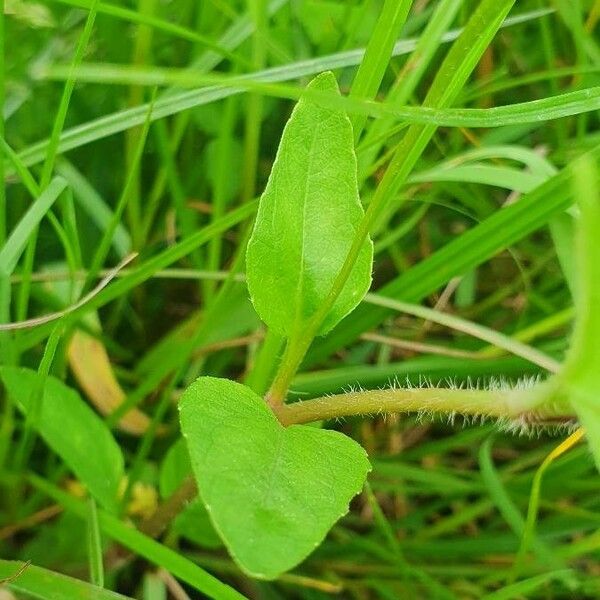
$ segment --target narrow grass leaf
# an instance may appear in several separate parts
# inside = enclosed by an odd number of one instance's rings
[[[258,92],[274,97],[296,100],[303,96],[326,108],[344,110],[355,116],[382,118],[391,118],[420,126],[488,128],[542,122],[595,111],[600,108],[600,87],[596,86],[535,100],[487,108],[448,108],[448,103],[436,105],[430,97],[429,103],[422,106],[396,106],[390,102],[381,102],[345,96],[336,97],[315,89],[306,91],[303,87],[270,82],[256,76],[238,76],[190,73],[189,69],[132,66],[107,63],[87,63],[79,66],[76,72],[79,80],[101,84],[159,86],[173,85],[179,87],[213,86],[213,92],[218,96],[210,97],[212,101],[231,95],[222,91],[230,89]],[[39,79],[62,80],[71,72],[67,65],[55,65],[37,73]],[[156,110],[164,113],[164,102],[157,102]],[[426,135],[424,129],[420,136]]]
[[[526,359],[552,373],[560,371],[560,363],[544,353],[530,346],[499,332],[470,321],[439,311],[425,307],[402,302],[375,294],[368,294],[365,301],[378,306],[384,306],[402,312],[454,329],[488,342],[497,348],[501,348],[515,355]]]
[[[87,544],[90,579],[93,584],[104,588],[104,570],[102,541],[98,521],[97,507],[96,502],[93,498],[88,498],[88,505],[87,534]]]
[[[35,598],[41,600],[132,600],[125,596],[102,588],[97,586],[56,572],[18,561],[0,560],[0,585],[5,579],[8,588],[21,594],[26,594],[28,598]]]
[[[482,478],[497,508],[515,535],[520,539],[525,529],[525,520],[509,495],[494,465],[492,454],[492,448],[494,437],[490,435],[482,445],[479,454],[479,461]],[[557,569],[561,569],[563,565],[553,552],[536,536],[532,536],[531,545],[540,561]]]
[[[7,275],[12,274],[22,253],[27,245],[31,235],[41,221],[67,186],[67,182],[61,177],[55,177],[45,190],[31,206],[14,229],[5,244],[0,250],[0,273]]]
[[[374,30],[371,35],[363,58],[351,87],[350,96],[363,99],[373,99],[378,91],[388,66],[396,39],[399,35],[407,17],[412,4],[412,0],[385,0]],[[366,121],[365,116],[357,115],[352,118],[355,142],[359,139]]]
[[[540,574],[510,585],[482,597],[482,600],[509,600],[526,597],[548,583],[553,580],[565,580],[565,577],[572,576],[573,571],[565,568],[560,570],[555,570]]]
[[[136,107],[119,111],[74,127],[63,132],[59,146],[59,152],[64,152],[143,124],[148,110],[148,105],[144,104]],[[314,75],[329,69],[337,69],[360,64],[364,54],[364,49],[357,49],[289,64],[252,74],[247,77],[263,81],[284,81]],[[225,87],[216,85],[212,87],[167,94],[156,101],[152,118],[156,120],[172,115],[234,95],[239,94],[242,90],[238,87]],[[221,39],[222,44],[238,43],[247,37],[253,29],[249,20],[237,22]],[[20,155],[26,165],[36,164],[44,158],[49,140],[44,140],[23,150]],[[508,27],[540,18],[552,11],[544,9],[524,13],[505,20],[503,26]],[[194,64],[198,72],[208,71],[220,61],[220,55],[210,52]],[[417,40],[401,40],[394,47],[393,56],[409,54],[417,46]],[[447,32],[443,39],[445,43],[455,40],[461,33],[461,28]],[[286,0],[277,0],[271,3],[271,9],[274,10],[284,4]]]
[[[87,46],[92,33],[95,20],[97,7],[99,0],[92,0],[89,12],[82,32],[77,45],[76,50],[69,68],[59,106],[54,119],[52,132],[50,138],[42,170],[40,181],[40,187],[43,191],[50,183],[59,146],[60,139],[66,118],[72,94],[75,87],[76,79],[76,70],[83,60],[85,50]]]
[[[521,544],[513,565],[513,573],[516,578],[522,566],[523,560],[529,548],[532,537],[534,535],[537,521],[541,492],[542,478],[553,461],[576,445],[584,436],[584,431],[580,428],[563,441],[549,453],[536,471],[533,478],[525,526],[521,540]]]
[[[39,418],[36,423],[38,432],[51,449],[56,452],[102,506],[112,510],[116,508],[119,484],[124,474],[124,459],[120,448],[103,422],[81,398],[76,392],[54,377],[48,376],[45,383]],[[0,370],[0,377],[8,392],[16,402],[18,407],[27,415],[32,408],[31,404],[38,377],[37,372],[24,368],[4,366]]]
[[[411,55],[406,61],[393,86],[388,93],[386,98],[387,102],[397,107],[406,105],[415,91],[419,82],[427,70],[436,52],[444,41],[444,37],[464,0],[441,0],[436,6]],[[359,174],[362,178],[370,165],[375,161],[383,142],[382,138],[390,129],[394,122],[394,118],[382,118],[373,123],[365,135],[365,140],[369,147],[364,157],[359,154]]]

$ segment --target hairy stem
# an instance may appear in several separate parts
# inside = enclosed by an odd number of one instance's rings
[[[457,414],[511,419],[521,417],[534,422],[553,422],[571,420],[571,415],[560,406],[552,403],[544,403],[547,388],[546,384],[539,384],[529,387],[505,388],[501,386],[494,390],[425,388],[375,390],[354,392],[331,396],[274,407],[275,414],[283,425],[301,424],[350,416],[421,411],[451,415]]]

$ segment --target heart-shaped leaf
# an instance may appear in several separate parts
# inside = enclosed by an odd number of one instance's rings
[[[201,498],[216,528],[232,556],[244,571],[255,577],[271,579],[294,567],[318,546],[334,523],[347,512],[350,499],[360,491],[370,467],[365,451],[356,442],[340,433],[307,426],[283,427],[262,399],[247,387],[228,380],[202,377],[188,387],[180,402],[180,417],[183,434],[186,439]]]
[[[305,97],[300,99],[285,127],[269,180],[261,199],[254,229],[247,250],[247,281],[252,301],[261,319],[273,330],[283,336],[292,337],[300,332],[306,323],[319,309],[331,291],[333,283],[346,259],[364,213],[359,198],[352,126],[343,110],[322,107]],[[371,282],[373,247],[370,239],[365,239],[349,277],[319,330],[320,335],[328,331],[357,306],[367,292]],[[334,75],[328,71],[314,78],[306,89],[340,95]]]

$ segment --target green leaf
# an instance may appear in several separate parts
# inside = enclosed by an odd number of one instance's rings
[[[580,420],[586,431],[586,436],[598,468],[600,469],[600,362],[600,278],[600,238],[598,234],[600,227],[600,186],[598,182],[599,169],[597,160],[589,158],[580,162],[574,173],[574,195],[578,198],[581,214],[577,224],[577,233],[575,295],[576,316],[570,351],[565,362],[564,370],[559,377],[560,392],[565,394]]]
[[[283,427],[260,397],[247,387],[228,380],[204,377],[199,379],[186,390],[180,403],[180,417],[183,434],[186,439],[200,495],[216,528],[234,559],[245,572],[256,577],[271,579],[294,567],[316,548],[331,527],[348,509],[349,501],[362,487],[370,467],[365,451],[354,441],[340,433],[307,426]]]
[[[67,576],[59,573],[18,561],[0,560],[0,586],[5,579],[8,587],[14,591],[26,594],[28,598],[36,598],[44,600],[127,600],[128,597]]]
[[[38,430],[41,436],[51,449],[58,454],[94,497],[106,508],[112,510],[116,509],[118,488],[124,472],[124,462],[122,452],[104,423],[81,398],[79,394],[52,376],[48,376],[45,384],[40,416],[36,421]],[[38,374],[30,369],[4,366],[0,370],[0,376],[8,392],[15,400],[20,410],[27,414],[33,400]]]
[[[222,543],[211,522],[208,514],[200,499],[196,498],[189,503],[181,513],[176,516],[171,525],[171,529],[177,534],[204,548],[214,548],[221,547]],[[193,475],[188,451],[184,440],[180,437],[177,442],[171,446],[165,457],[160,470],[159,484],[161,496],[165,498],[176,492],[187,477]]]
[[[326,299],[349,251],[358,226],[364,215],[358,192],[356,155],[354,151],[352,126],[345,113],[340,110],[321,107],[302,97],[295,108],[284,130],[270,177],[261,199],[254,230],[247,249],[247,275],[250,294],[259,316],[274,331],[289,338],[297,335]],[[356,307],[370,287],[373,250],[371,241],[367,240],[362,247],[349,279],[320,328],[319,334],[324,334]],[[315,77],[306,89],[340,94],[334,75],[328,72]]]

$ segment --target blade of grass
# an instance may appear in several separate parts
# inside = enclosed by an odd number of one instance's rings
[[[23,468],[27,463],[33,449],[33,445],[41,416],[46,382],[53,363],[58,345],[64,333],[64,324],[59,321],[54,327],[44,348],[44,351],[38,369],[38,376],[36,383],[31,392],[29,409],[23,427],[22,436],[15,453],[14,462],[17,471]]]
[[[40,179],[40,188],[43,190],[48,186],[54,169],[54,165],[59,148],[59,144],[70,102],[76,81],[76,70],[83,60],[85,50],[87,47],[92,33],[96,15],[97,7],[99,0],[92,0],[90,8],[83,31],[79,39],[75,53],[69,68],[60,102],[53,124],[53,128],[48,145]]]
[[[524,559],[529,548],[535,532],[535,527],[538,513],[542,479],[545,473],[552,463],[556,459],[569,450],[580,441],[581,441],[585,434],[584,429],[578,429],[549,453],[535,473],[532,484],[528,507],[526,520],[521,539],[521,543],[515,558],[513,566],[512,581],[517,578],[522,568]]]
[[[70,298],[72,301],[76,299],[77,292],[75,288],[75,273],[83,267],[81,243],[74,204],[73,193],[72,188],[67,188],[66,192],[62,195],[62,199],[60,207],[62,220],[62,228],[64,232],[65,240],[64,245],[68,265],[71,273],[70,289]]]
[[[0,0],[0,138],[4,143],[5,128],[6,76],[5,49],[5,0]],[[3,143],[0,149],[0,248],[4,251],[7,235],[6,175],[5,162],[5,148]],[[0,429],[0,467],[3,467],[12,435],[13,423],[13,410],[12,403],[6,402],[3,408]],[[0,324],[10,321],[10,313],[11,293],[7,287],[8,277],[0,273]],[[12,338],[6,333],[0,331],[0,362],[4,364],[10,364],[14,362],[16,355]]]
[[[534,339],[555,331],[562,329],[573,321],[574,313],[574,307],[569,307],[532,324],[512,334],[510,337],[521,342],[528,342]],[[495,346],[489,346],[477,352],[477,355],[482,358],[489,358],[503,355],[503,350]]]
[[[53,122],[53,126],[41,172],[39,188],[43,193],[51,182],[61,134],[63,130],[71,98],[76,83],[75,70],[81,63],[92,32],[96,14],[96,6],[99,0],[93,0],[93,4],[87,18],[83,31],[79,38],[76,50],[71,62],[58,109]],[[31,283],[30,278],[33,266],[37,244],[38,231],[36,226],[32,231],[29,238],[22,270],[23,277],[16,304],[16,317],[19,321],[25,319],[28,309]]]
[[[495,347],[503,349],[515,355],[523,358],[553,373],[557,373],[561,367],[560,363],[544,353],[501,333],[467,320],[432,309],[387,298],[377,294],[368,294],[365,298],[366,302],[416,316],[425,320],[431,321],[475,337],[488,342]]]
[[[7,277],[11,275],[16,267],[19,259],[22,253],[25,249],[34,230],[56,201],[60,195],[67,187],[67,182],[61,177],[55,177],[35,202],[31,206],[15,228],[14,228],[4,246],[0,250],[0,274]]]
[[[0,140],[3,156],[6,156],[10,162],[12,162],[14,170],[24,186],[33,199],[37,198],[41,192],[38,184],[30,171],[21,160],[17,153],[11,148],[4,138]]]
[[[247,201],[255,196],[263,109],[263,100],[261,94],[250,94],[245,103],[244,140],[244,162],[242,172],[242,200]],[[268,17],[265,0],[250,0],[249,4],[254,26],[254,30],[251,42],[251,57],[252,69],[256,71],[263,69],[266,65],[267,53]]]
[[[98,520],[99,526],[105,535],[154,564],[160,566],[200,592],[216,600],[245,600],[244,596],[232,588],[223,583],[177,552],[155,541],[101,509],[98,509]],[[71,512],[84,520],[87,516],[86,503],[71,496],[36,475],[30,475],[29,479],[32,485]]]
[[[139,152],[140,143],[143,133],[141,127],[132,127],[125,132],[124,143],[125,163],[127,175],[128,199],[125,205],[125,211],[132,238],[133,250],[138,251],[143,243],[140,237],[142,221],[141,198],[141,180]],[[152,62],[151,51],[154,30],[140,23],[136,28],[130,60],[133,68],[141,67],[145,64]],[[133,83],[129,87],[127,101],[128,106],[134,106],[142,104],[144,99],[144,89]],[[137,0],[137,10],[140,14],[150,16],[154,13],[158,4],[157,0]],[[156,91],[154,91],[150,102],[150,114],[156,97]],[[147,118],[143,127],[147,127]]]
[[[149,130],[153,105],[153,100],[152,100],[149,106],[149,111],[143,127],[136,141],[137,143],[134,154],[131,158],[125,183],[123,189],[111,218],[104,232],[99,245],[93,257],[83,289],[85,291],[87,290],[107,258],[113,239],[114,234],[120,222],[124,211],[128,205],[137,180],[137,176]],[[153,94],[153,99],[156,94],[155,90]]]
[[[85,600],[132,600],[126,596],[94,586],[90,584],[56,572],[19,561],[0,560],[0,581],[13,591],[41,600]]]
[[[371,100],[376,96],[390,61],[395,43],[405,23],[412,4],[412,0],[385,0],[374,29],[371,35],[364,55],[350,89],[350,97]],[[366,122],[366,117],[354,114],[351,120],[353,126],[355,143],[359,141]]]
[[[489,493],[501,514],[515,535],[521,539],[525,528],[525,521],[506,490],[493,463],[492,448],[494,437],[490,436],[482,444],[479,454],[479,460],[481,475]],[[531,545],[540,561],[544,564],[551,565],[554,570],[565,569],[554,553],[538,537],[531,539]],[[570,574],[565,576],[565,580],[573,581],[573,576]]]
[[[137,67],[107,63],[85,63],[78,68],[77,75],[80,80],[101,84],[163,86],[172,84],[184,87],[196,87],[202,84],[215,86],[205,91],[212,91],[214,100],[231,95],[224,92],[229,88],[250,91],[259,91],[270,96],[295,100],[304,96],[326,107],[346,110],[349,114],[377,117],[392,117],[413,124],[416,129],[412,129],[411,138],[423,145],[428,137],[423,133],[417,135],[421,130],[431,136],[438,126],[484,128],[542,122],[595,111],[600,107],[600,86],[593,87],[531,101],[489,108],[448,108],[445,104],[431,105],[397,107],[390,103],[328,94],[324,92],[306,90],[302,87],[269,82],[252,76],[234,76],[215,74],[197,74],[171,68],[149,67]],[[69,72],[67,66],[55,65],[39,71],[36,75],[42,79],[64,79]],[[155,115],[168,113],[163,103],[157,101]],[[411,153],[411,161],[415,160]]]
[[[104,587],[104,572],[102,542],[98,520],[98,514],[96,501],[90,497],[87,502],[88,507],[87,530],[87,544],[90,579],[91,583],[101,588]]]
[[[110,3],[99,2],[96,8],[98,13],[107,15],[139,25],[143,25],[206,47],[219,55],[223,58],[228,59],[237,64],[244,65],[248,64],[246,59],[219,43],[195,31],[149,14],[140,11],[136,11]],[[57,3],[84,9],[91,10],[94,0],[51,0]]]
[[[135,108],[123,110],[74,127],[62,133],[58,151],[65,152],[144,123],[148,108],[147,104]],[[283,81],[316,74],[324,70],[341,68],[360,64],[365,51],[359,49],[303,61],[253,74],[253,78],[259,78],[266,81]],[[239,89],[233,88],[229,89],[216,86],[211,88],[174,93],[157,100],[153,114],[155,119],[162,118],[233,95],[241,93]],[[25,149],[19,154],[28,167],[43,160],[48,142],[46,139]],[[507,27],[533,20],[549,13],[548,9],[525,13],[506,20],[503,26]],[[239,43],[251,32],[250,24],[245,21],[229,31],[224,38]],[[417,44],[416,40],[399,41],[394,48],[394,56],[410,53]],[[210,70],[218,61],[218,55],[212,54],[207,55],[195,65],[201,70]],[[461,33],[461,28],[449,32],[443,39],[445,43],[455,40]],[[275,8],[282,5],[284,0],[278,0],[269,6]]]
[[[413,51],[398,76],[394,85],[388,93],[386,100],[396,106],[402,106],[408,103],[422,77],[426,71],[436,51],[443,42],[444,36],[451,25],[463,0],[442,0],[438,5],[418,40]],[[365,171],[379,153],[382,135],[389,130],[393,123],[391,119],[385,118],[373,123],[365,137],[365,144],[371,144],[366,156],[359,154],[359,176]],[[376,140],[380,141],[376,144],[372,144]]]
[[[428,171],[415,173],[408,178],[408,183],[452,182],[472,183],[479,183],[525,193],[529,192],[542,183],[546,179],[520,169],[480,164],[471,164],[462,166],[441,168],[435,167]]]

